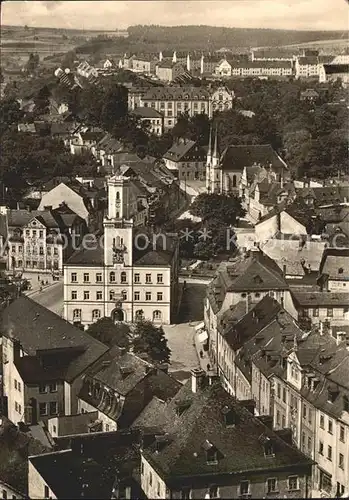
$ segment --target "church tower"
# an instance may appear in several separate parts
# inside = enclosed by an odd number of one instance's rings
[[[115,175],[107,179],[108,189],[108,211],[107,216],[104,220],[103,224],[104,228],[104,265],[116,267],[132,266],[133,232],[133,221],[129,216],[129,195],[130,189],[129,182],[129,178],[119,175]]]
[[[216,126],[215,132],[215,136],[214,145],[211,157],[210,174],[210,193],[221,193],[222,191],[221,185],[222,181],[221,179],[220,156],[218,142],[218,127]]]
[[[207,154],[206,167],[206,190],[209,194],[211,187],[211,175],[212,155],[212,125],[210,128],[209,139],[208,150]]]

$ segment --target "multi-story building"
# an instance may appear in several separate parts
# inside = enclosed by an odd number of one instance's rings
[[[179,76],[185,73],[186,69],[184,65],[179,62],[174,62],[171,60],[163,60],[160,62],[156,63],[156,72],[155,70],[156,75],[159,80],[167,82],[171,82],[175,80]]]
[[[211,119],[214,111],[222,111],[232,108],[234,93],[229,90],[225,87],[221,87],[214,89],[199,88],[188,86],[180,87],[157,87],[149,89],[129,88],[129,109],[133,109],[138,106],[145,107],[151,107],[161,113],[164,117],[164,130],[170,129],[177,123],[177,119],[180,114],[187,113],[191,116],[202,113],[207,114]]]
[[[144,317],[154,322],[167,324],[173,321],[176,305],[178,274],[178,238],[163,234],[157,234],[145,228],[135,229],[128,201],[128,190],[129,178],[118,175],[108,179],[108,211],[104,223],[104,235],[100,238],[96,238],[72,255],[64,267],[64,316],[67,321],[87,326],[101,317],[111,317],[115,321],[133,322]]]
[[[271,49],[261,50],[251,49],[251,60],[254,61],[292,61],[296,58],[293,52],[286,51],[282,51],[275,49]]]
[[[337,292],[343,292],[348,293],[349,273],[348,269],[349,257],[349,248],[326,248],[323,254],[319,270],[319,278],[318,282],[322,290]]]
[[[59,213],[59,209],[55,210],[50,209],[33,211],[23,210],[7,210],[5,217],[7,220],[7,240],[7,252],[8,262],[7,266],[9,270],[39,270],[46,271],[57,270],[62,271],[63,267],[63,260],[68,256],[72,249],[73,244],[78,245],[84,235],[86,226],[82,218],[73,213],[69,218]]]
[[[141,487],[147,498],[263,498],[271,496],[299,498],[310,498],[312,460],[290,445],[261,420],[253,415],[253,407],[239,403],[218,384],[206,385],[205,374],[199,370],[194,370],[192,376],[192,387],[185,385],[169,403],[161,405],[157,411],[147,415],[146,424],[159,428],[154,441],[148,446],[143,447],[141,453]]]
[[[141,120],[141,122],[145,123],[148,127],[149,132],[158,136],[161,136],[163,133],[163,124],[164,118],[162,113],[153,108],[145,107],[138,107],[133,110],[132,114]]]
[[[108,348],[92,337],[86,334],[28,297],[22,296],[10,304],[2,313],[2,344],[3,356],[2,360],[3,380],[3,406],[9,419],[14,423],[23,422],[27,424],[36,424],[41,420],[45,421],[51,416],[72,414],[77,412],[77,394],[81,387],[83,371],[104,353]]]
[[[97,419],[100,424],[100,430],[108,432],[130,427],[154,397],[164,401],[173,398],[180,388],[181,384],[159,368],[155,367],[146,361],[120,348],[109,351],[103,356],[86,371],[83,385],[78,395],[78,409],[79,413],[97,412]],[[144,396],[139,397],[140,393]]]
[[[295,306],[298,312],[298,321],[308,321],[312,324],[325,326],[328,329],[334,326],[341,326],[345,327],[348,323],[349,317],[349,298],[347,292],[339,291],[332,291],[330,294],[327,290],[322,291],[314,287],[309,290],[296,286],[291,289]]]
[[[148,55],[144,55],[136,56],[136,54],[133,58],[132,65],[132,70],[133,72],[149,74],[155,74],[156,70],[156,66],[158,63],[158,58],[150,54]]]
[[[319,57],[314,55],[314,56],[297,57],[295,63],[295,74],[296,78],[309,78],[318,79],[320,75],[323,70],[323,63],[319,58]]]
[[[287,176],[288,168],[286,164],[270,145],[251,145],[229,146],[221,153],[219,152],[218,135],[216,130],[215,144],[213,149],[209,144],[206,175],[207,185],[207,191],[219,193],[227,193],[232,192],[248,199],[246,190],[247,186],[247,179],[245,174],[245,183],[243,175],[245,167],[250,167],[254,166],[265,167],[266,172],[263,178],[268,177],[275,180],[281,180]],[[212,157],[209,152],[212,152]]]
[[[206,170],[206,158],[207,154],[204,148],[195,142],[187,139],[178,139],[164,155],[163,157],[166,167],[176,175],[181,180],[205,180]]]
[[[223,315],[229,310],[233,311],[242,309],[243,313],[247,308],[257,303],[266,295],[270,295],[289,311],[293,317],[297,317],[297,313],[294,307],[288,284],[285,279],[283,272],[274,262],[256,247],[252,247],[249,257],[237,257],[235,262],[225,262],[220,264],[215,277],[208,287],[204,310],[204,319],[209,338],[209,354],[215,366],[217,362],[218,338],[218,328],[224,324]]]
[[[286,61],[261,61],[257,60],[251,61],[237,61],[224,59],[219,62],[215,69],[215,75],[223,77],[250,77],[254,78],[285,77],[290,77],[294,74],[292,62]]]

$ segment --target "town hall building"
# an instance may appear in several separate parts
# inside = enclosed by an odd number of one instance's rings
[[[178,238],[173,235],[155,233],[148,227],[135,228],[131,217],[128,196],[130,179],[118,174],[108,179],[108,211],[103,224],[105,233],[99,237],[90,234],[90,241],[85,240],[84,245],[74,253],[64,266],[64,316],[67,321],[78,325],[87,326],[103,317],[110,317],[116,322],[133,322],[144,319],[160,324],[170,324],[174,319],[178,284]]]

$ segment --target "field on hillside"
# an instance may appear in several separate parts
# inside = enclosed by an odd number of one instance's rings
[[[349,49],[349,42],[348,38],[343,38],[335,40],[320,40],[309,42],[302,43],[298,44],[286,45],[282,47],[286,49],[291,48],[314,48],[319,50],[341,52],[345,49]]]

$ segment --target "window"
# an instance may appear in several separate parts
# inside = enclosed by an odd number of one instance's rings
[[[18,380],[14,379],[14,387],[17,391],[17,381]]]
[[[71,291],[71,298],[72,300],[76,300],[77,298],[77,291]]]
[[[3,490],[2,493],[2,498],[6,500],[7,498],[7,490]]]
[[[294,491],[299,489],[298,484],[298,476],[289,476],[288,479],[288,488],[290,491]]]
[[[51,254],[51,248],[49,247],[47,247],[47,255],[50,256]]]
[[[96,282],[102,282],[102,273],[96,273]]]
[[[283,402],[287,403],[286,402],[286,388],[283,388]]]
[[[191,489],[189,488],[185,488],[181,490],[180,491],[180,498],[183,500],[187,500],[191,499]]]
[[[92,310],[92,320],[94,321],[98,320],[101,316],[101,311],[99,309],[96,309]]]
[[[340,427],[340,431],[339,436],[340,441],[344,443],[345,441],[345,427],[341,425]]]
[[[311,451],[312,449],[312,441],[311,437],[308,437],[308,451]]]
[[[135,293],[134,291],[134,299],[135,301],[139,301],[140,299],[140,292],[136,291]]]
[[[48,412],[47,403],[39,403],[39,415],[42,416],[47,416]]]
[[[115,277],[116,278],[115,272],[113,271],[111,271],[109,276],[110,282],[114,282],[116,281]]]
[[[145,297],[146,301],[151,301],[151,292],[146,292]]]
[[[76,321],[81,321],[81,309],[74,309],[73,314],[73,320]]]
[[[58,412],[58,405],[56,401],[55,402],[51,402],[49,403],[50,415],[56,415]]]
[[[39,248],[39,253],[40,255],[44,255],[44,248],[42,247]]]
[[[328,308],[327,311],[327,317],[333,317],[333,308]]]
[[[160,321],[162,319],[162,315],[161,311],[157,310],[156,309],[153,313],[153,321]]]
[[[138,273],[137,272],[134,276],[134,282],[136,283],[140,283],[140,274]]]
[[[149,485],[152,486],[152,474],[153,473],[149,472]]]
[[[111,301],[115,300],[115,291],[113,290],[112,289],[109,293],[109,300]]]
[[[308,413],[308,423],[311,424],[312,422],[312,412],[311,408],[309,408]]]
[[[127,281],[127,277],[126,272],[122,271],[124,272],[121,272],[121,283],[126,283]]]
[[[277,396],[280,400],[281,396],[281,386],[279,382],[277,385]]]
[[[320,428],[323,429],[324,429],[325,425],[324,424],[324,415],[321,414],[320,417]]]
[[[84,273],[83,276],[83,281],[86,283],[90,282],[89,281],[89,273]]]
[[[53,249],[53,253],[56,257],[58,254],[58,248],[54,247]]]
[[[57,392],[57,383],[55,382],[53,382],[49,384],[49,392],[52,393]]]
[[[122,298],[123,301],[127,301],[127,292],[128,291],[124,290],[121,292]]]
[[[320,470],[320,490],[324,490],[328,492],[331,492],[332,487],[331,478],[328,474],[325,473]]]
[[[44,394],[42,393],[47,393],[48,391],[48,386],[44,384],[40,384],[39,387],[39,393]]]
[[[102,300],[102,291],[97,291],[96,294],[96,300]]]
[[[329,445],[328,444],[327,459],[330,461],[332,461],[332,447]]]
[[[90,292],[88,291],[84,291],[84,300],[89,300],[90,296]]]
[[[163,292],[157,292],[157,301],[162,301],[163,299]]]
[[[319,441],[319,453],[322,457],[323,456],[324,448],[324,443],[321,441]]]
[[[141,466],[141,473],[143,476],[144,472],[144,464],[142,461]]]
[[[329,419],[328,422],[328,433],[333,434],[333,424],[332,420]]]
[[[280,412],[281,411],[277,410],[276,415],[276,421],[278,427],[280,424]]]
[[[240,482],[240,495],[245,495],[249,494],[250,484],[248,480],[245,480]]]
[[[71,282],[77,282],[77,274],[78,273],[75,272],[71,273]]]
[[[303,418],[306,418],[307,412],[307,408],[305,404],[304,403],[303,410]]]
[[[313,311],[313,317],[318,317],[319,315],[319,310],[318,308],[314,308]]]
[[[151,274],[146,274],[146,283],[151,283]]]
[[[286,426],[286,420],[285,415],[282,415],[282,428],[284,429]]]
[[[48,486],[45,485],[44,488],[44,498],[47,499],[49,498],[49,490]]]
[[[210,500],[211,499],[215,499],[219,498],[219,488],[217,486],[213,485],[209,487],[209,491],[208,491]]]
[[[107,423],[105,426],[105,431],[108,432],[109,432],[109,426]]]
[[[276,478],[268,478],[267,481],[267,493],[276,492],[277,490],[277,482]]]

